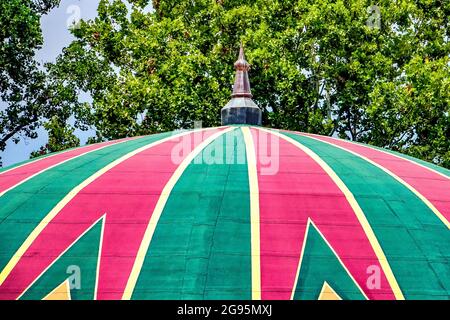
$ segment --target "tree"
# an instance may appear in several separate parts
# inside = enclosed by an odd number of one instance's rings
[[[370,133],[361,141],[367,141],[374,144],[406,153],[419,158],[439,164],[450,169],[450,27],[449,23],[450,5],[449,1],[419,1],[412,3],[403,2],[396,15],[396,20],[409,22],[403,24],[402,28],[397,28],[400,34],[388,49],[398,53],[393,63],[394,76],[381,78],[374,86],[370,93],[371,105],[368,111],[368,116],[371,122]]]
[[[64,150],[70,148],[76,147],[80,145],[80,140],[74,134],[74,128],[67,127],[66,123],[62,123],[58,117],[54,116],[48,121],[44,123],[44,127],[47,131],[49,135],[48,143],[43,146],[37,151],[31,152],[31,158],[38,157],[50,153]]]
[[[40,48],[43,42],[40,26],[40,17],[59,4],[59,0],[41,0],[37,1],[23,0],[0,1],[0,61],[0,151],[4,150],[7,142],[11,140],[17,143],[21,135],[33,138],[37,136],[36,130],[40,125],[41,121],[54,115],[64,115],[71,114],[64,108],[69,105],[65,102],[59,99],[64,96],[64,92],[56,92],[56,87],[48,86],[46,73],[42,70],[34,59],[35,51]]]
[[[263,121],[266,126],[333,135],[395,149],[449,167],[449,108],[448,89],[449,27],[450,5],[448,1],[380,0],[375,7],[369,0],[284,0],[163,0],[153,1],[154,12],[147,13],[143,10],[150,1],[131,0],[131,10],[120,0],[109,1],[101,0],[98,10],[98,18],[83,22],[74,32],[76,39],[63,53],[51,68],[69,90],[89,92],[93,98],[92,105],[83,107],[80,118],[97,127],[97,139],[108,139],[190,127],[195,120],[201,120],[206,127],[220,123],[220,109],[229,98],[233,81],[233,66],[240,41],[244,42],[248,59],[252,66],[250,73],[254,98],[263,110]]]

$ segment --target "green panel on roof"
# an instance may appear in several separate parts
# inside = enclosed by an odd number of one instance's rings
[[[174,187],[158,223],[133,294],[132,299],[251,299],[250,212],[249,183],[246,163],[236,163],[236,159],[225,159],[224,164],[207,164],[204,159],[209,152],[206,148],[190,164]],[[225,140],[218,139],[228,148],[224,154],[229,157],[233,156],[230,150],[234,148],[234,154],[245,149],[243,137],[240,130],[236,130],[232,133],[236,137],[233,144],[225,145]]]

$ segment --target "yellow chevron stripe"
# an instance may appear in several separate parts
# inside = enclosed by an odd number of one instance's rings
[[[41,300],[71,300],[70,284],[69,283],[67,278],[66,280],[57,287],[45,297]]]
[[[351,206],[363,229],[374,251],[383,270],[397,300],[404,300],[404,296],[393,273],[388,261],[365,215],[354,196],[345,184],[328,164],[310,149],[293,139],[276,131],[259,128],[257,129],[263,131],[276,135],[292,144],[300,149],[312,158],[330,177],[336,184],[343,193]]]
[[[126,160],[143,151],[168,141],[184,136],[193,132],[217,129],[215,128],[210,128],[206,129],[203,129],[184,132],[159,140],[144,146],[133,151],[112,162],[92,175],[70,191],[47,215],[35,228],[16,252],[4,268],[0,274],[0,285],[2,284],[24,254],[46,226],[79,192],[99,177],[105,173]]]
[[[216,133],[215,133],[206,139],[193,150],[182,162],[177,168],[163,189],[149,221],[148,225],[146,229],[140,246],[124,292],[122,298],[124,300],[130,300],[135,287],[141,270],[155,230],[166,203],[175,185],[186,169],[198,154],[208,145],[220,136],[235,129],[236,128],[229,128]]]
[[[322,289],[319,295],[318,300],[342,300],[342,299],[329,284],[325,281],[323,285]]]
[[[101,235],[98,255],[100,259],[101,253],[101,245],[103,238],[103,233],[105,222],[105,220],[106,214],[105,214],[97,220],[71,243],[68,247],[64,250],[45,268],[32,282],[17,298],[18,301],[37,281],[56,263],[70,248],[71,248],[87,233],[99,222],[102,221],[102,225],[101,229],[102,229]],[[98,275],[97,273],[96,282],[97,284]],[[97,271],[99,267],[97,264]],[[69,294],[70,296],[70,291]]]
[[[299,134],[301,135],[330,145],[350,153],[355,156],[356,156],[373,165],[382,170],[407,188],[418,197],[421,201],[425,203],[425,205],[429,207],[432,212],[436,215],[447,228],[450,229],[450,223],[440,211],[427,199],[418,191],[412,186],[401,178],[388,169],[384,167],[370,159],[360,154],[348,149],[338,145],[336,145],[330,142],[319,139],[307,135]]]
[[[251,255],[252,277],[252,300],[261,300],[261,278],[260,255],[260,223],[259,200],[259,192],[256,157],[253,139],[249,127],[241,127],[246,147],[246,151],[248,168],[249,187],[250,197],[251,230]]]
[[[308,218],[306,229],[304,236],[301,253],[299,260],[295,279],[291,294],[291,300],[293,300],[295,295],[295,291],[297,286],[303,259],[304,254],[308,235],[311,225],[315,228],[326,244],[330,249],[341,265],[347,273],[352,280],[355,285],[360,291],[363,296],[368,300],[367,296],[358,283],[354,278],[345,265],[339,256],[320,230],[314,223],[312,219]],[[327,284],[325,281],[324,286]],[[322,290],[323,292],[323,287]]]

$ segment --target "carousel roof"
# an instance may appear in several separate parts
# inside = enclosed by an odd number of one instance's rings
[[[4,169],[0,173],[0,299],[40,299],[44,298],[77,299],[333,299],[448,299],[450,287],[449,257],[450,171],[434,165],[386,150],[328,137],[244,125],[173,132],[100,143],[70,150]]]
[[[222,127],[172,132],[106,142],[69,150],[0,170],[0,299],[450,299],[450,171],[425,162],[383,149],[324,136],[261,128],[261,111],[253,101],[247,72],[249,67],[242,46],[236,66],[236,79],[231,100],[222,110]]]

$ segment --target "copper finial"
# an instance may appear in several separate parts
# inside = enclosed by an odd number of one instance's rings
[[[249,63],[245,60],[244,48],[241,42],[238,60],[235,62],[234,67],[236,71],[235,81],[234,83],[232,97],[225,107],[221,111],[222,125],[238,124],[261,125],[262,112],[252,99],[248,71],[250,67]]]
[[[245,97],[252,98],[250,84],[249,80],[248,71],[250,67],[249,63],[245,60],[244,47],[241,41],[239,56],[237,60],[234,65],[236,72],[235,81],[233,89],[232,97]]]

